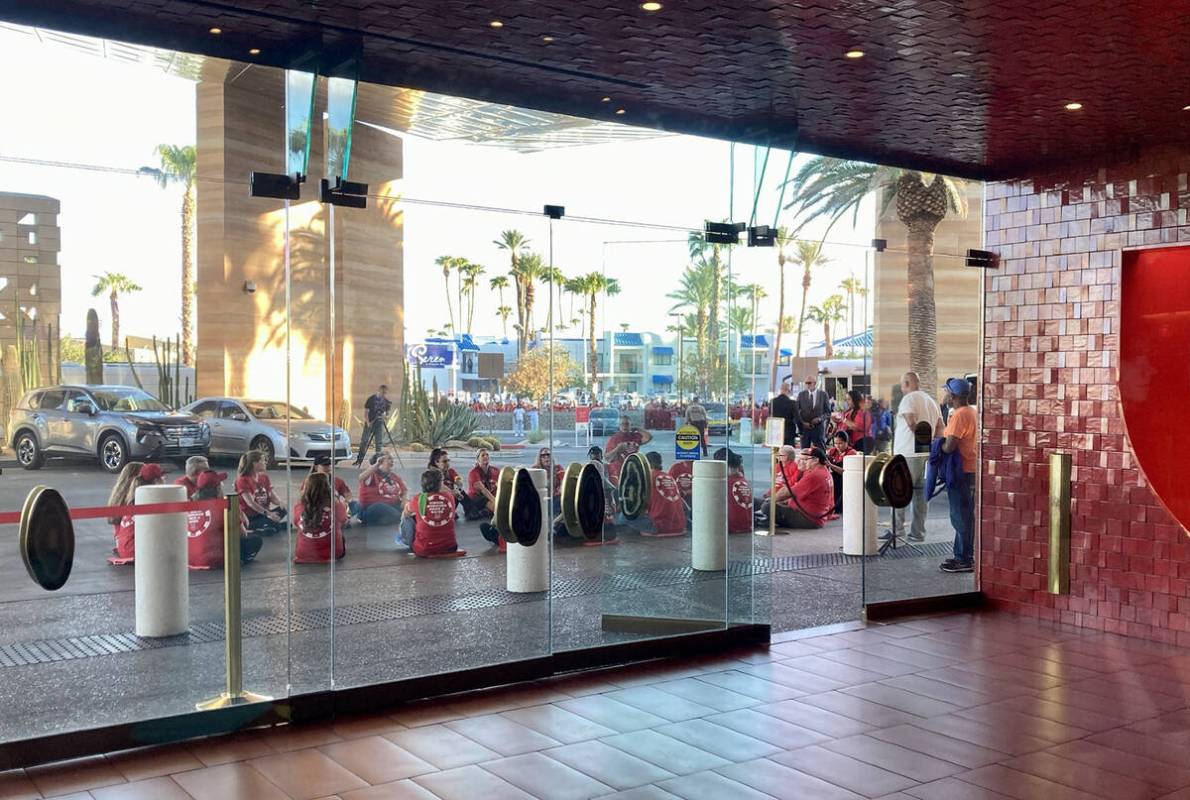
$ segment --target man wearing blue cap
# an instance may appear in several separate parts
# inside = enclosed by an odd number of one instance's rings
[[[961,457],[962,467],[961,475],[954,484],[947,487],[951,523],[955,530],[954,557],[943,562],[939,568],[947,573],[972,572],[974,568],[974,514],[977,461],[977,418],[974,410],[969,404],[971,386],[964,378],[952,378],[945,382],[952,410],[943,433],[944,440],[941,446],[944,453],[952,453],[957,450]]]

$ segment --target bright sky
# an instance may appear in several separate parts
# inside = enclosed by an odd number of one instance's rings
[[[508,256],[492,244],[503,229],[515,228],[529,236],[532,249],[548,257],[550,227],[540,212],[545,203],[565,205],[568,219],[554,225],[553,260],[568,276],[601,269],[621,283],[622,294],[607,306],[601,328],[664,331],[671,302],[666,298],[687,260],[684,230],[644,227],[638,224],[699,228],[705,218],[747,220],[752,209],[754,148],[737,145],[734,214],[729,207],[729,143],[681,135],[650,140],[520,154],[492,147],[404,138],[405,197],[534,212],[530,215],[407,204],[404,260],[407,299],[407,339],[417,339],[448,321],[441,272],[432,262],[440,255],[463,256],[487,267],[476,302],[475,334],[500,334],[496,294],[486,288],[488,277],[507,272]],[[41,44],[32,37],[0,29],[0,74],[31,76],[6,82],[4,106],[22,111],[0,116],[0,156],[74,163],[130,171],[156,162],[152,149],[160,143],[193,144],[195,126],[194,83],[157,70]],[[180,187],[161,189],[150,179],[114,172],[17,164],[0,159],[0,190],[49,195],[61,201],[63,299],[62,330],[81,336],[87,308],[96,307],[105,335],[109,326],[107,301],[90,297],[93,275],[107,270],[125,272],[145,289],[121,302],[123,332],[134,335],[170,335],[177,331],[180,284]],[[871,240],[875,214],[868,203],[854,230],[842,222],[833,230],[827,250],[834,262],[813,280],[810,304],[838,291],[839,280],[864,271],[864,245]],[[759,307],[762,321],[776,318],[776,251],[741,247],[734,250],[732,270],[737,281],[762,283],[769,296]],[[757,224],[772,224],[788,152],[772,153],[757,211]],[[795,313],[800,297],[800,274],[787,273],[786,314]],[[541,290],[536,323],[544,322],[545,291]],[[602,223],[576,221],[575,216],[617,221]],[[807,329],[807,339],[817,341],[820,332]]]

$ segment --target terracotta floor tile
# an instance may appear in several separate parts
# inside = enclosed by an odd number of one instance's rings
[[[1157,800],[1190,800],[1190,788],[1186,788],[1165,795],[1161,795]]]
[[[627,732],[656,726],[667,722],[665,718],[646,712],[635,706],[620,702],[607,695],[597,695],[577,698],[557,703],[558,707],[618,732]]]
[[[864,722],[870,726],[879,728],[919,721],[921,717],[837,691],[804,697],[792,702],[814,706]]]
[[[1001,761],[1006,757],[1004,753],[912,725],[903,725],[869,732],[869,736],[970,769],[976,768]]]
[[[619,734],[599,740],[609,745],[629,754],[650,762],[676,775],[683,775],[728,765],[727,760],[706,751],[652,730]]]
[[[619,790],[630,789],[674,777],[673,773],[658,766],[600,741],[588,741],[543,751],[543,755],[556,760],[605,784]]]
[[[768,759],[761,759],[716,769],[720,774],[780,800],[859,800],[860,795],[784,765]]]
[[[988,660],[994,663],[1043,674],[1063,682],[1069,682],[1093,677],[1100,672],[1090,670],[1067,663],[1052,661],[1032,652],[1018,652],[994,657]]]
[[[699,675],[698,680],[765,702],[776,702],[801,696],[810,693],[773,681],[767,680],[758,676],[736,670]]]
[[[888,658],[884,656],[872,654],[857,648],[824,652],[821,657],[825,659],[877,674],[883,677],[894,677],[900,675],[911,674],[928,667],[920,667]],[[930,666],[937,667],[938,663]]]
[[[880,683],[954,705],[960,707],[967,707],[993,702],[999,698],[966,688],[915,674],[886,679]]]
[[[477,766],[471,765],[421,776],[412,780],[443,800],[535,800],[532,796],[496,775]]]
[[[770,650],[781,658],[785,659],[820,653],[821,649],[812,645],[807,641],[789,641],[785,642],[775,642],[770,645]]]
[[[824,743],[825,748],[900,774],[922,783],[946,777],[963,770],[959,765],[882,740],[866,735],[861,735]]]
[[[854,648],[858,652],[912,667],[917,671],[925,669],[937,668],[950,665],[961,659],[951,654],[935,654],[900,646],[896,641],[886,641],[878,643],[862,645]]]
[[[314,749],[305,749],[256,758],[248,763],[295,800],[313,800],[319,797],[366,787],[368,783],[318,750]]]
[[[788,661],[762,665],[750,665],[741,667],[739,671],[786,686],[805,694],[814,694],[841,688],[849,684],[820,675],[791,667]]]
[[[434,766],[412,754],[382,736],[373,736],[322,746],[320,751],[346,769],[372,785],[394,782],[436,770]]]
[[[38,800],[42,796],[33,783],[21,769],[0,772],[0,800]]]
[[[619,731],[606,727],[556,705],[551,704],[513,710],[500,714],[504,717],[562,743],[572,743],[614,734]]]
[[[1008,796],[980,786],[953,778],[945,778],[938,781],[920,785],[911,789],[906,790],[905,794],[918,800],[1012,800]]]
[[[498,714],[492,714],[448,722],[445,726],[491,750],[505,756],[517,755],[557,746],[562,743]]]
[[[1134,722],[1162,715],[1182,708],[1181,700],[1157,693],[1134,693],[1122,688],[1116,694],[1109,696],[1082,691],[1070,683],[1038,693],[1037,697],[1045,701],[1058,703],[1089,711],[1099,712],[1129,722]]]
[[[767,756],[781,749],[767,742],[738,732],[705,719],[699,719],[670,724],[656,728],[656,731],[733,762],[750,760]]]
[[[822,676],[835,681],[845,686],[849,686],[878,681],[890,676],[883,672],[877,672],[827,658],[825,653],[821,655],[806,656],[792,659],[779,663],[783,665]]]
[[[729,797],[733,800],[772,800],[769,795],[757,791],[745,785],[714,772],[703,772],[671,779],[660,784],[661,788],[685,800],[724,800]]]
[[[653,687],[638,687],[609,693],[603,696],[634,707],[673,722],[702,717],[715,713],[717,709],[694,702],[669,692],[665,692]]]
[[[375,736],[402,729],[404,726],[386,714],[362,714],[336,718],[331,727],[333,732],[344,740],[354,739]]]
[[[494,759],[500,757],[497,753],[441,724],[408,729],[388,734],[385,737],[415,756],[442,770],[453,769],[458,767]]]
[[[1119,671],[1102,674],[1096,677],[1068,684],[1071,688],[1109,697],[1124,697],[1123,692],[1138,692],[1151,697],[1156,702],[1166,703],[1166,696],[1177,701],[1177,707],[1184,707],[1190,704],[1190,685],[1133,672]]]
[[[930,698],[883,683],[873,683],[843,688],[840,692],[860,698],[901,711],[923,717],[937,716],[959,710],[961,706]]]
[[[411,780],[408,779],[351,791],[339,795],[340,800],[439,800],[433,793],[417,784]]]
[[[754,709],[744,709],[706,717],[708,721],[753,738],[767,742],[783,750],[789,750],[814,744],[827,740],[828,736],[770,715],[763,714]]]
[[[834,785],[848,789],[866,797],[874,797],[899,791],[916,785],[917,781],[860,760],[816,746],[812,746],[770,757],[775,761]]]
[[[249,759],[278,752],[271,744],[266,731],[246,731],[241,733],[202,739],[188,743],[187,747],[194,756],[206,766],[216,766]]]
[[[342,741],[342,737],[335,733],[330,723],[283,725],[270,729],[266,736],[266,740],[276,752],[281,753],[315,747],[333,742]]]
[[[1063,758],[1049,751],[1042,751],[1018,757],[1004,762],[1004,766],[1051,780],[1064,785],[1117,800],[1148,800],[1164,791],[1147,783],[1112,772],[1089,766],[1084,763]]]
[[[926,719],[915,726],[987,748],[1014,755],[1046,749],[1054,744],[1043,739],[1000,728],[970,719],[953,715]]]
[[[147,779],[103,788],[92,789],[90,793],[94,800],[191,800],[190,795],[178,784],[169,777],[155,777]]]
[[[1161,737],[1129,729],[1118,729],[1097,734],[1087,737],[1089,741],[1117,750],[1141,756],[1180,767],[1190,764],[1190,747],[1165,740]]]
[[[411,728],[439,724],[461,718],[462,714],[440,700],[426,700],[403,704],[396,707],[387,715],[393,720],[404,727]]]
[[[45,797],[53,797],[127,782],[124,777],[102,756],[98,756],[60,762],[26,769],[26,774]]]
[[[172,773],[194,769],[204,766],[185,745],[170,745],[158,747],[147,747],[107,754],[107,761],[114,767],[130,782],[168,775]]]
[[[1103,746],[1087,740],[1078,740],[1051,747],[1047,752],[1093,767],[1124,775],[1150,784],[1167,792],[1175,789],[1190,786],[1190,767],[1184,766],[1180,767],[1153,759]]]
[[[484,763],[483,768],[536,797],[551,800],[583,800],[611,792],[613,788],[556,760],[536,752]]]
[[[533,705],[538,705],[567,699],[571,696],[555,688],[534,684],[521,687],[507,687],[487,690],[448,698],[450,708],[464,716],[481,716]]]
[[[1061,684],[1063,680],[1039,673],[1007,666],[987,660],[958,662],[954,668],[1001,681],[1006,681],[1035,691],[1050,688]]]
[[[618,687],[605,677],[602,671],[590,673],[581,673],[556,677],[545,681],[545,685],[555,688],[573,697],[581,697],[616,690]]]
[[[720,712],[740,709],[758,705],[762,701],[755,697],[743,694],[694,678],[686,678],[656,684],[655,688]]]
[[[1041,717],[1016,711],[996,704],[978,706],[956,712],[955,716],[966,717],[1020,735],[1025,735],[1044,739],[1053,743],[1058,743],[1088,736],[1091,731],[1060,723]]]
[[[956,776],[959,780],[977,785],[1019,800],[1101,800],[1094,795],[1039,777],[1000,765],[991,765],[968,772],[962,773]]]
[[[176,774],[171,777],[196,800],[292,800],[287,794],[273,784],[254,768],[242,762],[235,762]]]
[[[1039,697],[1020,697],[998,702],[994,705],[1090,731],[1102,731],[1125,726],[1130,722],[1121,718],[1071,705],[1045,700]]]
[[[1030,695],[1035,692],[1034,688],[1011,681],[963,670],[956,666],[951,666],[919,673],[921,677],[944,682],[956,686],[976,691],[993,699],[1003,699],[1023,695]]]
[[[753,710],[814,731],[829,737],[840,737],[864,732],[876,726],[824,709],[794,700],[780,703],[755,707]]]
[[[677,800],[676,796],[656,786],[645,786],[601,796],[595,800]]]

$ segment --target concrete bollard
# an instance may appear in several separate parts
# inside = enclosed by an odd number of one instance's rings
[[[722,571],[726,569],[727,557],[727,462],[719,460],[702,460],[694,462],[692,477],[692,569],[703,571]]]
[[[163,637],[184,634],[189,630],[188,553],[186,512],[134,516],[135,538],[134,596],[135,600],[135,633],[143,637]],[[138,488],[135,493],[135,504],[141,505],[187,501],[185,487],[170,485],[150,485]]]
[[[549,550],[553,527],[553,523],[547,474],[545,470],[533,468],[528,471],[540,495],[542,506],[542,530],[536,542],[530,547],[512,543],[507,544],[506,563],[506,590],[515,593],[545,592],[549,586]]]
[[[877,507],[866,494],[864,481],[866,464],[873,459],[859,454],[844,457],[843,492],[843,521],[844,525],[843,552],[848,555],[874,555],[878,552],[877,523]]]

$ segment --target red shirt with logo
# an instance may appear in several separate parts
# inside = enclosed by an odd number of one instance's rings
[[[728,527],[729,533],[750,533],[753,529],[753,515],[754,511],[751,485],[742,475],[734,474],[728,477]]]
[[[626,458],[630,455],[639,451],[643,438],[640,432],[635,430],[627,432],[617,432],[610,437],[605,451],[610,452],[623,443],[627,445],[624,453],[611,460],[608,464],[608,479],[614,485],[618,485],[621,469]]]
[[[653,475],[653,488],[651,493],[648,514],[656,534],[667,535],[682,534],[686,528],[686,518],[680,490],[677,483],[667,472],[654,470]]]
[[[457,542],[455,532],[455,498],[448,492],[440,491],[433,493],[421,493],[410,499],[406,506],[406,511],[415,519],[415,532],[412,550],[415,555],[422,556],[436,555],[457,551]]]
[[[241,496],[240,505],[241,511],[247,518],[252,519],[259,516],[258,512],[248,507],[242,498],[245,495],[251,496],[260,507],[268,509],[269,505],[269,496],[272,491],[271,481],[265,473],[253,475],[240,475],[235,482],[235,489]]]
[[[188,563],[191,568],[205,569],[222,567],[224,562],[224,517],[222,512],[209,509],[187,511],[187,533]]]
[[[360,481],[359,488],[359,498],[362,509],[377,504],[397,505],[400,499],[406,492],[406,486],[402,479],[394,472],[386,472],[376,469],[365,479]]]
[[[294,563],[311,563],[328,562],[330,558],[330,543],[333,534],[336,545],[336,559],[341,558],[345,555],[345,543],[341,528],[347,519],[347,511],[341,503],[333,502],[326,508],[322,512],[311,525],[307,525],[304,516],[304,504],[299,501],[294,507],[293,518],[297,528],[297,534],[294,559]]]
[[[794,497],[786,502],[789,507],[800,510],[817,527],[823,527],[826,516],[832,512],[835,506],[834,485],[829,470],[824,467],[815,467],[803,474],[793,488]]]
[[[457,492],[462,490],[462,482],[459,473],[452,467],[443,472],[443,484],[450,487],[453,492]]]
[[[828,449],[827,454],[828,461],[842,467],[844,457],[851,455],[856,455],[859,453],[852,447],[848,446],[845,450],[837,447],[832,447]]]
[[[131,559],[135,558],[134,537],[134,521],[131,515],[121,516],[119,523],[113,526],[117,555],[120,559]]]
[[[187,496],[187,500],[191,500],[198,489],[196,482],[187,476],[183,476],[174,481],[174,484],[182,486],[186,488]]]
[[[496,467],[489,465],[486,469],[478,465],[470,470],[468,481],[468,494],[473,498],[486,498],[479,489],[482,484],[493,496],[496,494],[499,471]]]
[[[692,473],[693,461],[676,461],[670,468],[669,473],[677,483],[683,497],[688,498],[692,497]]]
[[[778,460],[774,472],[774,481],[773,483],[774,491],[796,483],[800,476],[800,471],[796,464],[791,461],[783,464]]]

